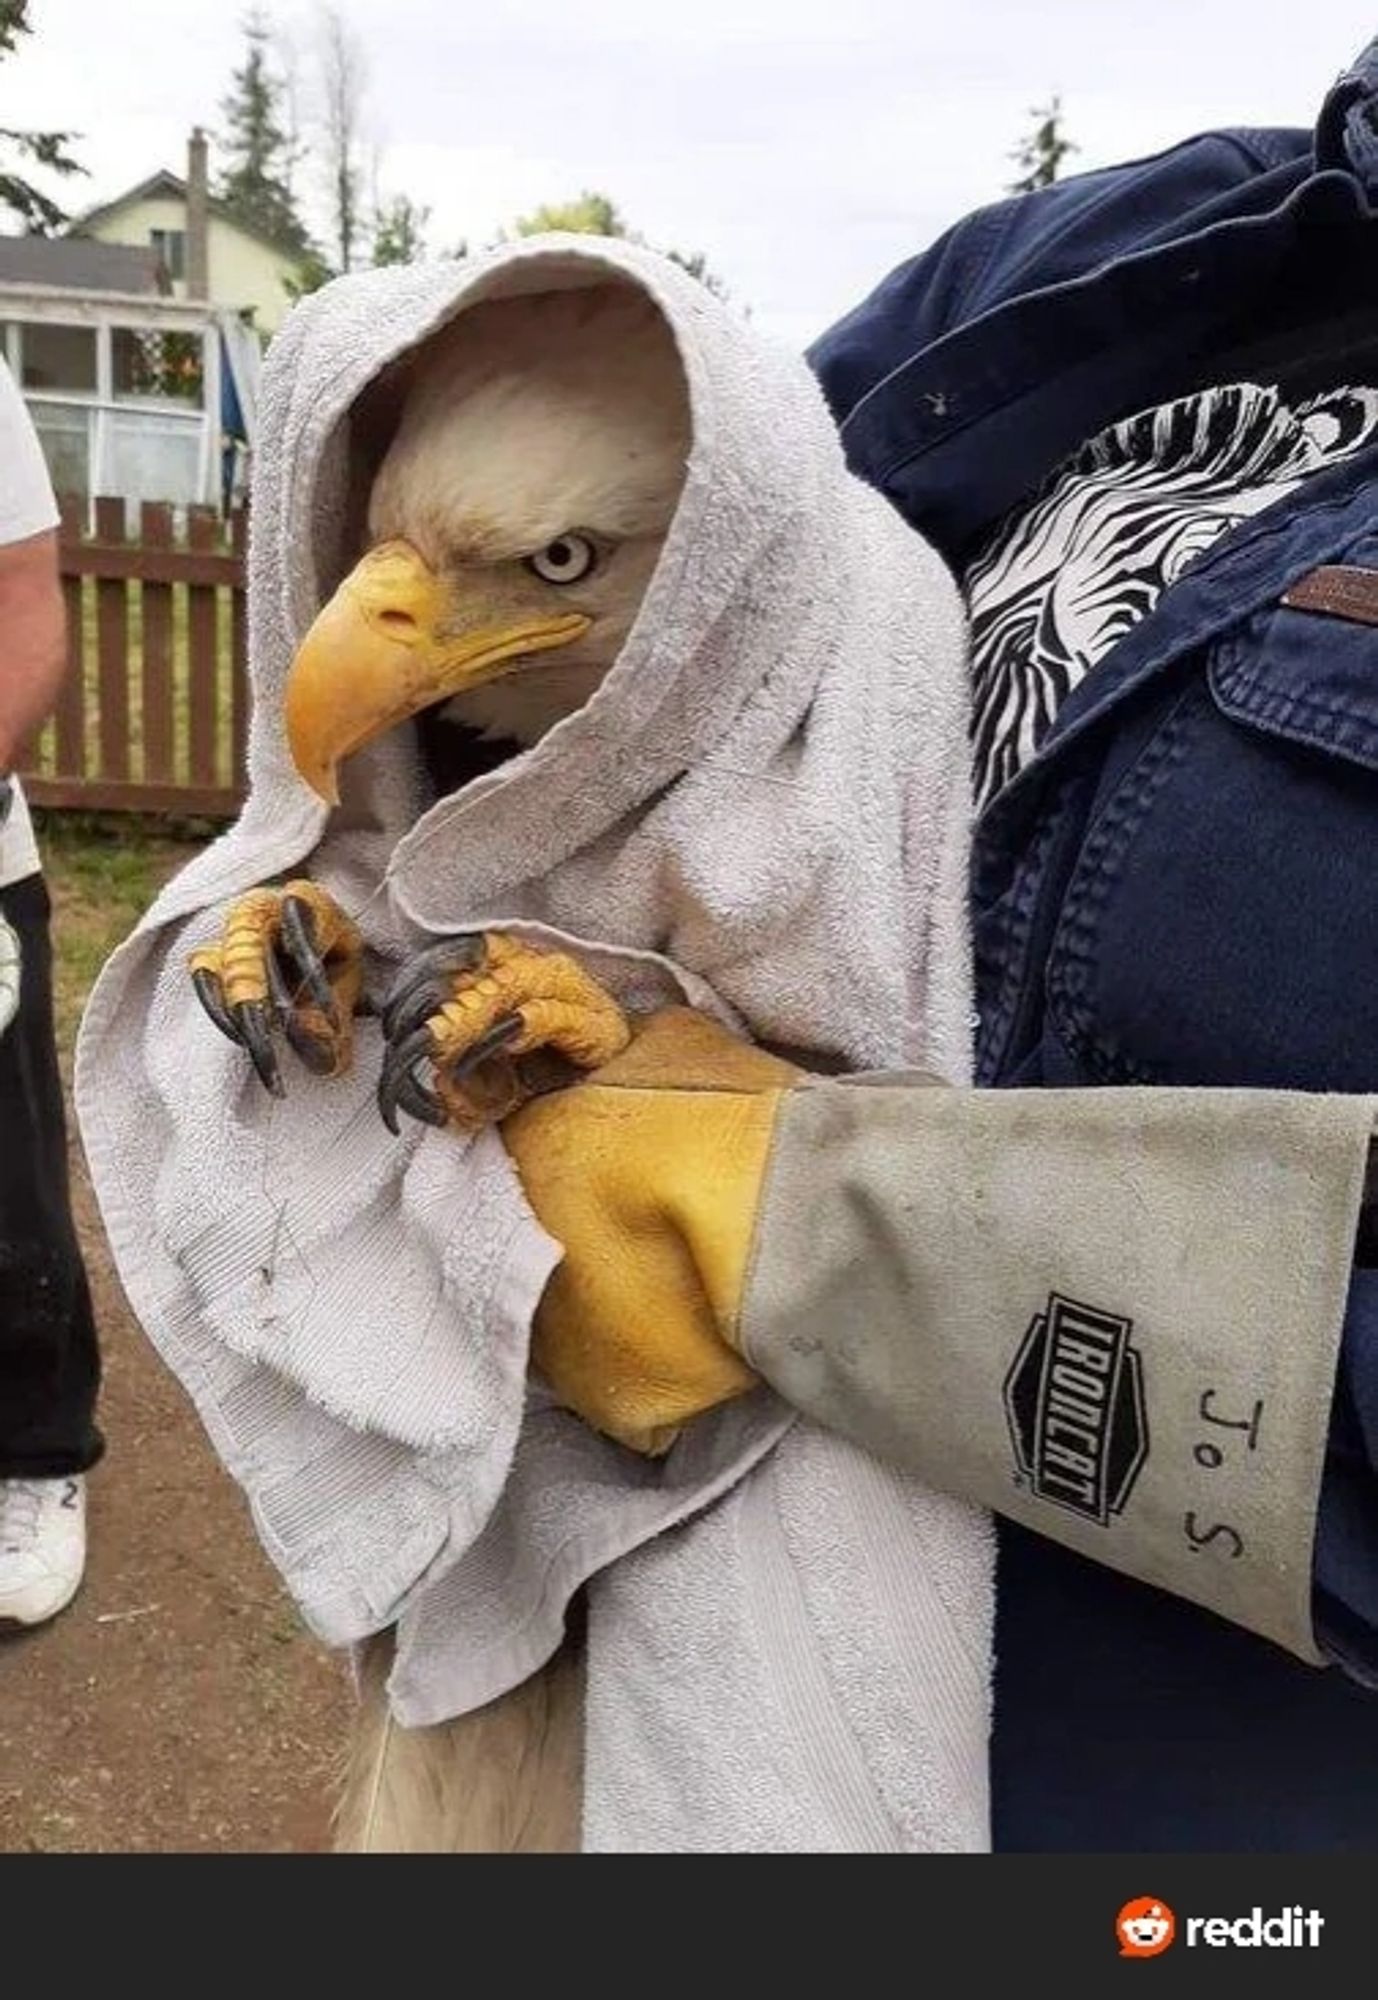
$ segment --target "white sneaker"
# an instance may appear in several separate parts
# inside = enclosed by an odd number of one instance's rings
[[[85,1562],[85,1481],[80,1475],[54,1478],[11,1479],[0,1481],[0,1625],[34,1626],[52,1618],[73,1599],[81,1583]]]

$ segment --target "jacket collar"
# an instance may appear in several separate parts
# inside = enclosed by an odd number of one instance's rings
[[[1363,189],[1371,208],[1378,209],[1378,38],[1374,39],[1343,73],[1327,96],[1316,128],[1315,157],[1317,168],[1350,172]]]

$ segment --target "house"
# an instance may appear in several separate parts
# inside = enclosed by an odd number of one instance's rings
[[[217,215],[207,196],[205,139],[192,133],[187,184],[161,174],[83,219],[78,232],[64,238],[0,237],[0,351],[24,394],[59,494],[90,499],[100,495],[176,503],[223,504],[243,489],[255,433],[261,334],[276,325],[288,303],[281,279],[293,261]]]
[[[213,305],[247,318],[265,338],[277,331],[292,303],[291,285],[301,261],[289,251],[233,219],[208,193],[207,141],[198,127],[189,140],[186,180],[164,169],[75,220],[73,234],[102,244],[134,248],[153,255],[164,265],[174,297],[205,298]]]

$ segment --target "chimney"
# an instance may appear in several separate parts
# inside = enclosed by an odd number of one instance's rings
[[[186,191],[185,277],[187,297],[205,300],[209,295],[208,225],[209,217],[208,170],[208,145],[204,129],[195,127],[189,139]]]

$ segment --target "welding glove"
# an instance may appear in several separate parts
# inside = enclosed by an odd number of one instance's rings
[[[685,1422],[765,1379],[798,1410],[944,1490],[984,1504],[1087,1555],[1209,1606],[1311,1658],[1310,1559],[1332,1393],[1376,1100],[1278,1091],[1175,1089],[980,1091],[944,1088],[914,1075],[811,1078],[684,1008],[648,1018],[624,1053],[571,1089],[530,1102],[502,1127],[535,1213],[565,1251],[538,1308],[533,1361],[556,1395],[593,1425],[641,1452],[664,1451]]]

